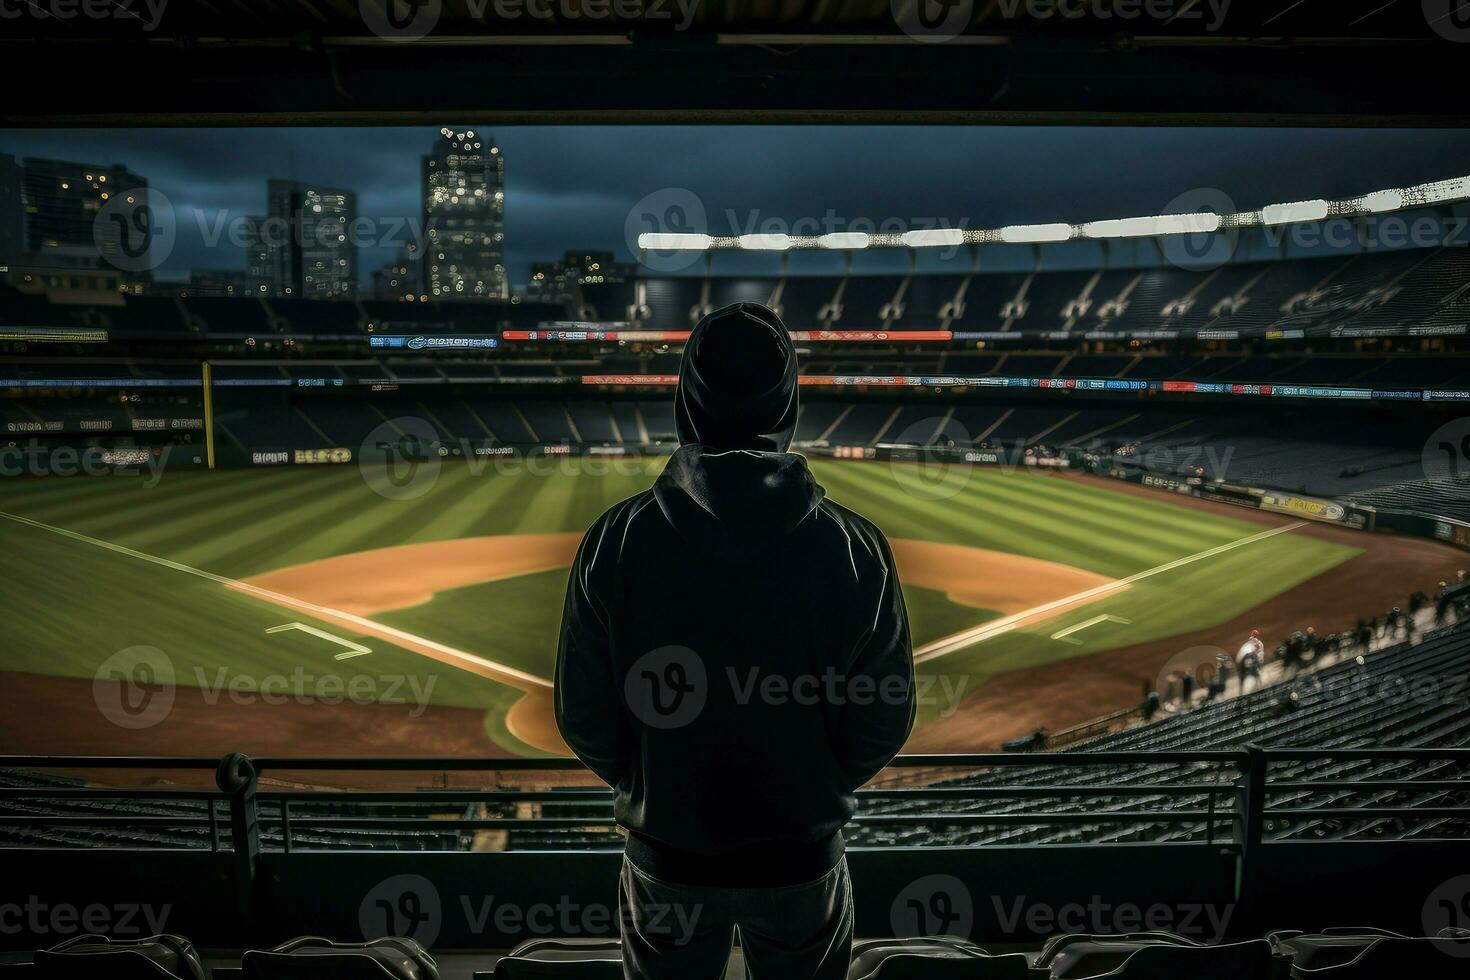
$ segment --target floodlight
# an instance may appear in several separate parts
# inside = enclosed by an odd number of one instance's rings
[[[1029,244],[1068,241],[1072,236],[1072,226],[1062,223],[1010,226],[999,229],[1002,241],[1014,244]]]
[[[708,250],[713,240],[710,235],[679,233],[644,233],[639,235],[638,242],[639,248],[643,250],[692,250],[699,251]]]

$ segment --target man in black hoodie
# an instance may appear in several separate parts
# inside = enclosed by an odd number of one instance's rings
[[[754,980],[840,980],[847,972],[854,915],[841,830],[854,812],[855,792],[893,758],[911,730],[914,713],[911,644],[902,594],[888,543],[871,523],[827,499],[800,455],[787,452],[798,416],[796,354],[781,320],[761,305],[739,304],[711,313],[696,326],[685,348],[675,401],[680,445],[651,490],[617,504],[591,526],[578,552],[567,593],[556,675],[557,720],[568,746],[615,791],[615,816],[628,833],[621,883],[623,957],[628,978],[712,980],[722,977],[735,930]]]

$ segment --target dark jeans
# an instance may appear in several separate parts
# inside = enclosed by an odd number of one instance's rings
[[[737,929],[750,980],[844,980],[850,960],[854,917],[851,886],[845,857],[822,879],[803,884],[776,888],[723,888],[672,884],[648,876],[625,858],[621,875],[620,904],[624,973],[626,980],[722,980],[735,933]]]

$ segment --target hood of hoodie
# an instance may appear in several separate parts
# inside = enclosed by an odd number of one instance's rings
[[[697,324],[684,348],[674,411],[681,445],[655,484],[653,493],[664,516],[684,538],[706,552],[722,557],[743,558],[767,550],[813,513],[824,494],[800,455],[787,452],[796,425],[798,402],[796,354],[786,328],[772,311],[756,304],[735,304],[709,314]]]

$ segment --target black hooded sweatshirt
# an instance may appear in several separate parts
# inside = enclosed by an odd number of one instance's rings
[[[914,715],[911,644],[903,598],[888,543],[873,524],[825,498],[802,456],[787,452],[798,414],[796,358],[788,333],[774,313],[755,304],[737,304],[712,313],[695,326],[684,351],[675,401],[680,446],[650,490],[615,505],[594,523],[582,541],[568,585],[556,673],[556,714],[561,733],[576,755],[615,790],[615,816],[629,832],[627,855],[641,870],[664,880],[700,886],[777,886],[815,880],[831,869],[843,853],[841,829],[854,813],[854,792],[893,758],[911,730]]]

